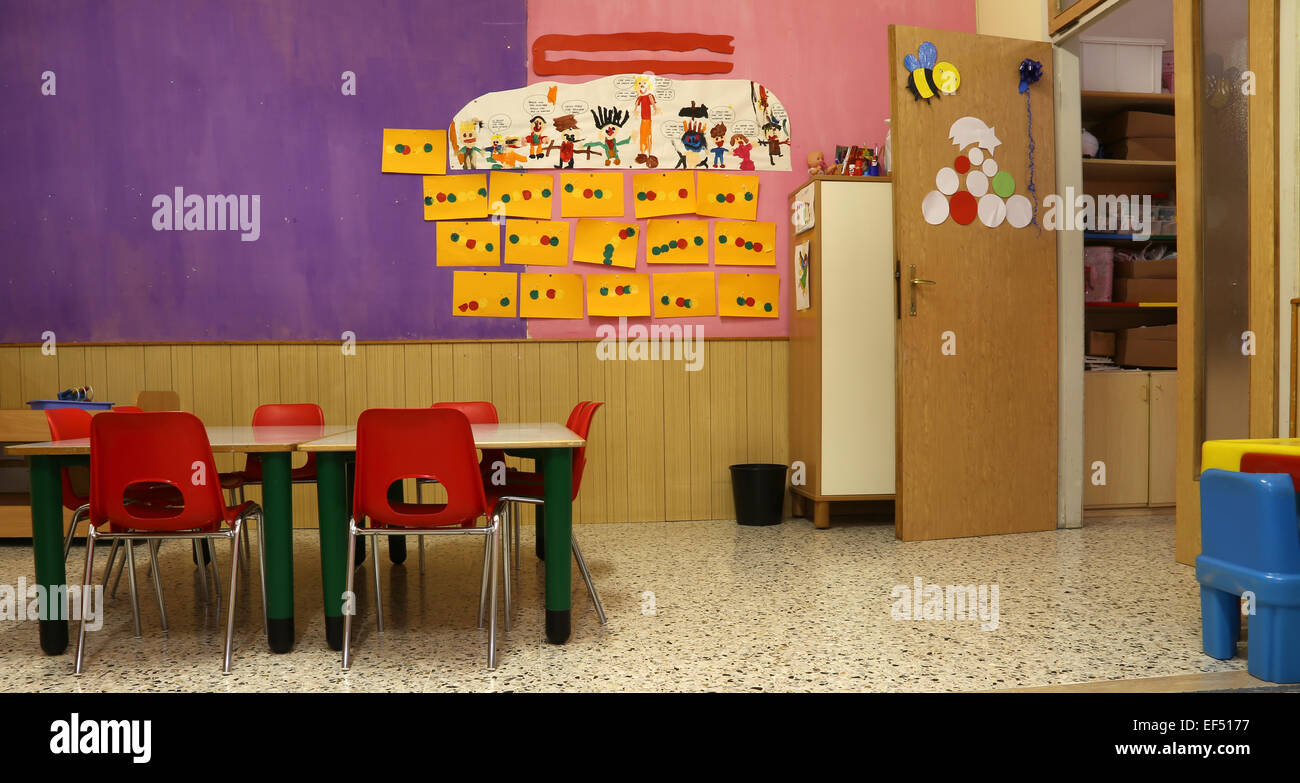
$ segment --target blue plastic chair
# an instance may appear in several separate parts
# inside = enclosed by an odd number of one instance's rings
[[[1300,681],[1300,528],[1292,476],[1280,473],[1247,473],[1210,469],[1201,474],[1202,553],[1196,559],[1196,577],[1201,586],[1203,651],[1215,659],[1231,659],[1235,654],[1240,632],[1241,596],[1248,591],[1254,593],[1256,614],[1249,619],[1248,672],[1256,678],[1279,683]]]

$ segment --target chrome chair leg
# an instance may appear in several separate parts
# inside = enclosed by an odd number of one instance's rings
[[[211,537],[203,539],[209,552],[209,563],[204,568],[206,577],[207,567],[211,568],[212,575],[213,593],[215,597],[215,612],[218,617],[221,611],[221,585],[215,547],[215,539]]]
[[[243,546],[243,554],[246,568],[250,560],[251,562],[250,545],[251,547],[246,524],[244,525]],[[245,501],[245,493],[243,485],[239,486],[239,501],[241,505]],[[260,520],[259,525],[260,528]]]
[[[575,535],[571,535],[571,548],[576,559],[581,574],[586,584],[598,615],[599,621],[603,626],[607,623],[605,613]]]
[[[237,518],[233,524],[232,555],[231,575],[224,657],[223,674],[229,674],[231,670],[234,626],[237,599],[240,547],[243,535],[242,518]],[[216,558],[214,548],[212,560],[215,569]]]
[[[83,606],[74,667],[74,674],[80,674],[83,668],[86,628],[88,613]],[[91,583],[95,542],[95,532],[93,527],[88,531],[83,585],[88,587]],[[84,598],[88,590],[82,593]],[[102,605],[98,611],[103,612]]]
[[[491,586],[489,630],[489,642],[488,669],[493,670],[496,666],[496,624],[498,564],[500,541],[500,521],[499,516],[494,516],[492,523],[494,528],[488,535],[491,562],[490,571]]]
[[[208,575],[206,567],[202,565],[202,556],[199,541],[199,539],[192,539],[192,543],[195,559],[199,562],[201,567],[200,574],[200,585],[203,601],[206,607],[210,602],[208,590]]]
[[[126,557],[124,562],[127,564],[129,588],[133,614],[134,632],[137,639],[142,636],[141,622],[136,580],[136,570],[134,556],[134,540],[128,538],[125,543],[126,551]]]
[[[263,513],[259,511],[257,515],[257,520],[259,544],[259,562],[264,628],[264,634],[269,635],[269,621],[266,585],[264,517]],[[244,535],[247,539],[247,530]]]
[[[83,518],[88,517],[89,505],[85,504],[80,507],[75,511],[66,537],[64,551],[64,560],[66,561],[69,555],[77,526]]]
[[[113,584],[111,592],[111,597],[116,597],[117,590],[120,583],[123,570],[126,564],[126,559],[124,558],[118,561],[116,574],[114,578]],[[129,540],[124,540],[122,546],[127,549],[133,549],[133,543]]]
[[[483,566],[480,591],[480,596],[478,618],[478,627],[483,629],[484,619],[484,615],[487,598],[490,563],[490,540],[485,536]]]
[[[167,615],[164,596],[161,585],[160,572],[160,568],[156,567],[159,549],[161,542],[157,539],[150,539],[149,544],[151,551],[151,562],[155,567],[151,567],[152,578],[157,599],[162,629],[165,633],[168,629]]]
[[[113,539],[110,549],[109,556],[102,584],[102,588],[107,591],[110,578],[112,573],[114,562],[117,558],[120,541],[117,539]]]
[[[498,529],[497,533],[503,559],[502,578],[504,590],[504,629],[507,634],[511,629],[511,584],[512,578],[510,565],[511,561],[508,535],[504,532],[508,530],[508,520],[498,520]]]
[[[350,649],[352,618],[356,610],[354,587],[355,567],[346,568],[346,583],[344,601],[344,634],[342,658],[342,669],[345,671],[349,670],[351,661]],[[354,563],[356,544],[356,528],[355,521],[350,521],[348,543],[348,564]]]
[[[517,573],[520,567],[520,532],[521,528],[520,517],[520,513],[521,509],[515,508],[510,515],[510,519],[513,526],[512,537],[514,549],[514,568]]]
[[[377,556],[372,558],[372,566],[375,596],[374,594],[376,614],[377,628],[379,633],[383,633],[383,620],[382,599],[380,591],[380,558]],[[378,547],[378,537],[375,537],[374,546]]]

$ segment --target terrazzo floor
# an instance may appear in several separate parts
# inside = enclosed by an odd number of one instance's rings
[[[501,638],[497,670],[486,670],[486,632],[475,627],[482,548],[478,540],[427,539],[427,571],[421,576],[414,548],[403,567],[381,559],[386,631],[375,632],[369,558],[357,576],[359,623],[351,672],[341,672],[339,655],[325,647],[315,531],[295,531],[297,645],[289,655],[272,655],[264,645],[255,564],[241,593],[233,673],[224,677],[220,670],[224,621],[205,613],[188,545],[176,541],[163,547],[160,558],[171,631],[162,632],[143,548],[138,557],[144,637],[134,638],[125,577],[117,597],[108,599],[103,629],[88,635],[86,673],[74,677],[72,652],[51,658],[40,653],[34,622],[0,621],[0,691],[970,691],[1245,670],[1245,658],[1215,662],[1200,651],[1198,592],[1191,567],[1175,564],[1173,516],[1089,519],[1084,529],[906,544],[895,540],[892,524],[836,518],[832,529],[819,531],[800,518],[772,527],[744,527],[728,521],[580,525],[576,530],[609,616],[602,628],[575,568],[572,640],[562,647],[544,643],[542,565],[532,554],[532,532],[525,529],[512,631]],[[895,620],[893,587],[912,587],[917,576],[926,584],[998,585],[998,624],[992,631],[971,620]],[[0,584],[34,579],[30,544],[0,543]],[[78,582],[85,550],[78,544],[69,559],[69,576]],[[229,546],[222,545],[223,580],[228,578]]]

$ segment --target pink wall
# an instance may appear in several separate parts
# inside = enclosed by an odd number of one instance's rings
[[[883,143],[890,101],[887,26],[897,24],[975,32],[975,0],[747,0],[719,3],[679,0],[528,0],[527,46],[539,35],[657,31],[734,35],[733,72],[720,77],[759,81],[776,94],[789,113],[793,139],[791,172],[761,173],[759,219],[778,223],[777,268],[783,279],[781,319],[701,318],[706,337],[787,335],[790,308],[787,194],[806,180],[805,154],[819,149],[831,157],[836,144]],[[529,335],[542,338],[592,337],[596,324],[610,320],[557,321],[530,319]],[[647,266],[641,258],[636,271],[699,271],[700,267]],[[529,65],[530,82],[541,81]],[[629,192],[626,215],[634,214]],[[701,59],[713,59],[712,54],[700,52]],[[585,81],[589,76],[558,80]]]

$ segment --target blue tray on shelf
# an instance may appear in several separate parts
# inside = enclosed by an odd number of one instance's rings
[[[77,408],[85,410],[107,410],[112,408],[113,403],[109,402],[79,401],[51,399],[27,401],[28,406],[34,410],[42,410],[66,408]]]

